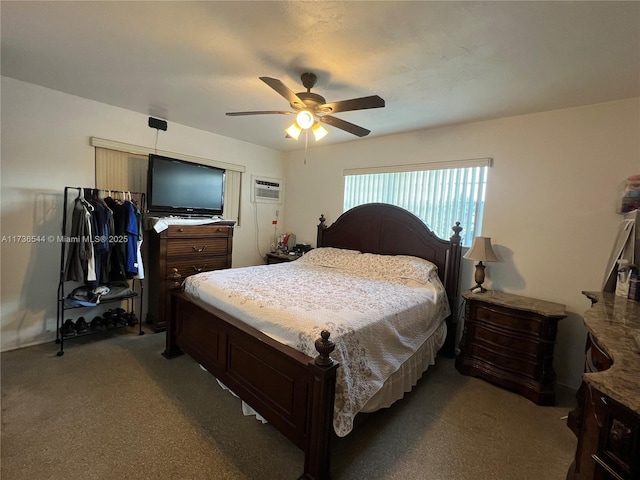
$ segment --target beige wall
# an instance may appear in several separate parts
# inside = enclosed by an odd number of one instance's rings
[[[599,290],[620,217],[615,211],[621,184],[628,175],[640,173],[640,98],[602,104],[363,140],[325,147],[314,144],[308,151],[305,165],[303,152],[289,153],[286,168],[287,190],[287,209],[284,221],[286,228],[296,233],[299,240],[315,243],[317,218],[323,212],[330,223],[342,212],[343,184],[343,168],[446,161],[492,156],[495,165],[489,170],[483,234],[491,237],[502,262],[489,264],[487,268],[488,285],[499,290],[566,304],[568,315],[560,324],[555,360],[559,382],[577,387],[581,378],[585,333],[581,315],[590,307],[581,290]],[[473,263],[463,259],[462,289],[472,286]]]
[[[249,202],[249,183],[251,174],[273,177],[283,177],[283,153],[168,122],[168,131],[159,133],[156,146],[156,131],[147,126],[147,116],[11,79],[2,76],[1,93],[2,108],[1,179],[1,234],[6,236],[21,235],[55,236],[61,233],[64,186],[94,186],[94,148],[88,143],[91,136],[209,159],[244,165],[247,171],[243,178],[242,191],[241,226],[235,230],[233,266],[253,265],[262,262],[258,249],[265,254],[273,237],[272,221],[277,207],[284,212],[283,206],[256,205]],[[36,244],[16,243],[2,243],[0,259],[1,279],[1,345],[3,351],[32,344],[55,340],[57,287],[60,268],[60,243],[46,242]]]
[[[168,122],[169,130],[158,135],[158,149],[245,165],[241,213],[243,222],[234,239],[234,266],[259,264],[273,236],[272,218],[280,210],[280,231],[294,231],[298,240],[314,244],[319,214],[324,213],[330,223],[342,212],[343,168],[491,157],[495,160],[489,174],[483,234],[491,237],[503,262],[489,264],[487,284],[496,289],[567,304],[568,318],[561,322],[556,351],[556,368],[560,382],[576,387],[580,380],[584,339],[582,315],[589,305],[581,290],[598,290],[620,218],[615,212],[620,185],[629,174],[640,173],[640,99],[635,99],[384,137],[358,140],[333,146],[312,145],[305,156],[302,151],[285,154]],[[91,136],[150,147],[155,146],[155,130],[148,128],[146,116],[2,77],[1,235],[58,235],[62,220],[61,204],[64,186],[94,185],[93,148],[88,144]],[[55,339],[55,302],[60,262],[60,245],[44,243],[34,245],[2,243],[0,259],[2,351]],[[285,178],[285,205],[250,204],[250,175]],[[464,260],[462,289],[472,285],[473,264]]]

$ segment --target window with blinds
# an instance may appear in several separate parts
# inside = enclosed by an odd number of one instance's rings
[[[401,207],[413,213],[427,224],[431,230],[443,239],[447,239],[453,234],[451,227],[458,221],[463,228],[462,241],[463,246],[470,246],[475,236],[481,235],[482,220],[488,169],[492,159],[476,159],[465,161],[446,163],[391,167],[385,172],[385,168],[345,170],[344,211],[362,204],[377,202],[388,203]]]

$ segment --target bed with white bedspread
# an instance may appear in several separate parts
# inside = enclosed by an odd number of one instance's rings
[[[330,227],[320,218],[316,249],[295,262],[204,273],[187,278],[183,291],[173,291],[164,356],[170,359],[185,352],[236,394],[304,452],[303,479],[330,480],[331,437],[335,434],[346,435],[352,428],[355,415],[391,405],[414,385],[426,367],[434,361],[436,351],[445,356],[454,355],[461,248],[459,224],[452,228],[454,233],[449,240],[440,239],[418,218],[401,208],[385,204],[366,204],[344,212]]]
[[[432,359],[444,342],[446,330],[445,319],[450,313],[446,292],[437,274],[437,267],[432,263],[418,257],[379,255],[329,247],[313,250],[295,262],[213,271],[191,276],[184,281],[185,292],[236,317],[278,341],[311,356],[315,354],[314,342],[322,330],[329,330],[336,347],[331,356],[342,366],[338,369],[334,413],[334,428],[337,435],[344,436],[351,431],[354,418],[381,389],[386,381],[437,331],[429,351]]]

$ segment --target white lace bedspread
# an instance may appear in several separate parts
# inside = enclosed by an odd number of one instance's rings
[[[445,290],[438,277],[435,265],[414,257],[372,255],[346,250],[324,248],[313,250],[295,262],[213,271],[190,276],[183,283],[186,292],[240,319],[280,342],[293,347],[312,357],[318,355],[313,345],[322,330],[327,329],[336,345],[332,357],[341,364],[338,368],[334,415],[334,428],[337,435],[345,436],[352,430],[354,417],[383,384],[423,343],[450,313]]]

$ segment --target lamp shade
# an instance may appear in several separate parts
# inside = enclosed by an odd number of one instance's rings
[[[316,124],[312,127],[312,132],[316,141],[317,141],[325,137],[328,133],[328,131],[322,127],[323,126],[318,123],[314,123]]]
[[[490,237],[475,237],[472,246],[464,256],[464,258],[473,260],[482,261],[500,261],[496,255],[492,247]]]
[[[285,130],[288,135],[296,140],[298,140],[300,134],[302,130],[295,121],[292,125]]]

